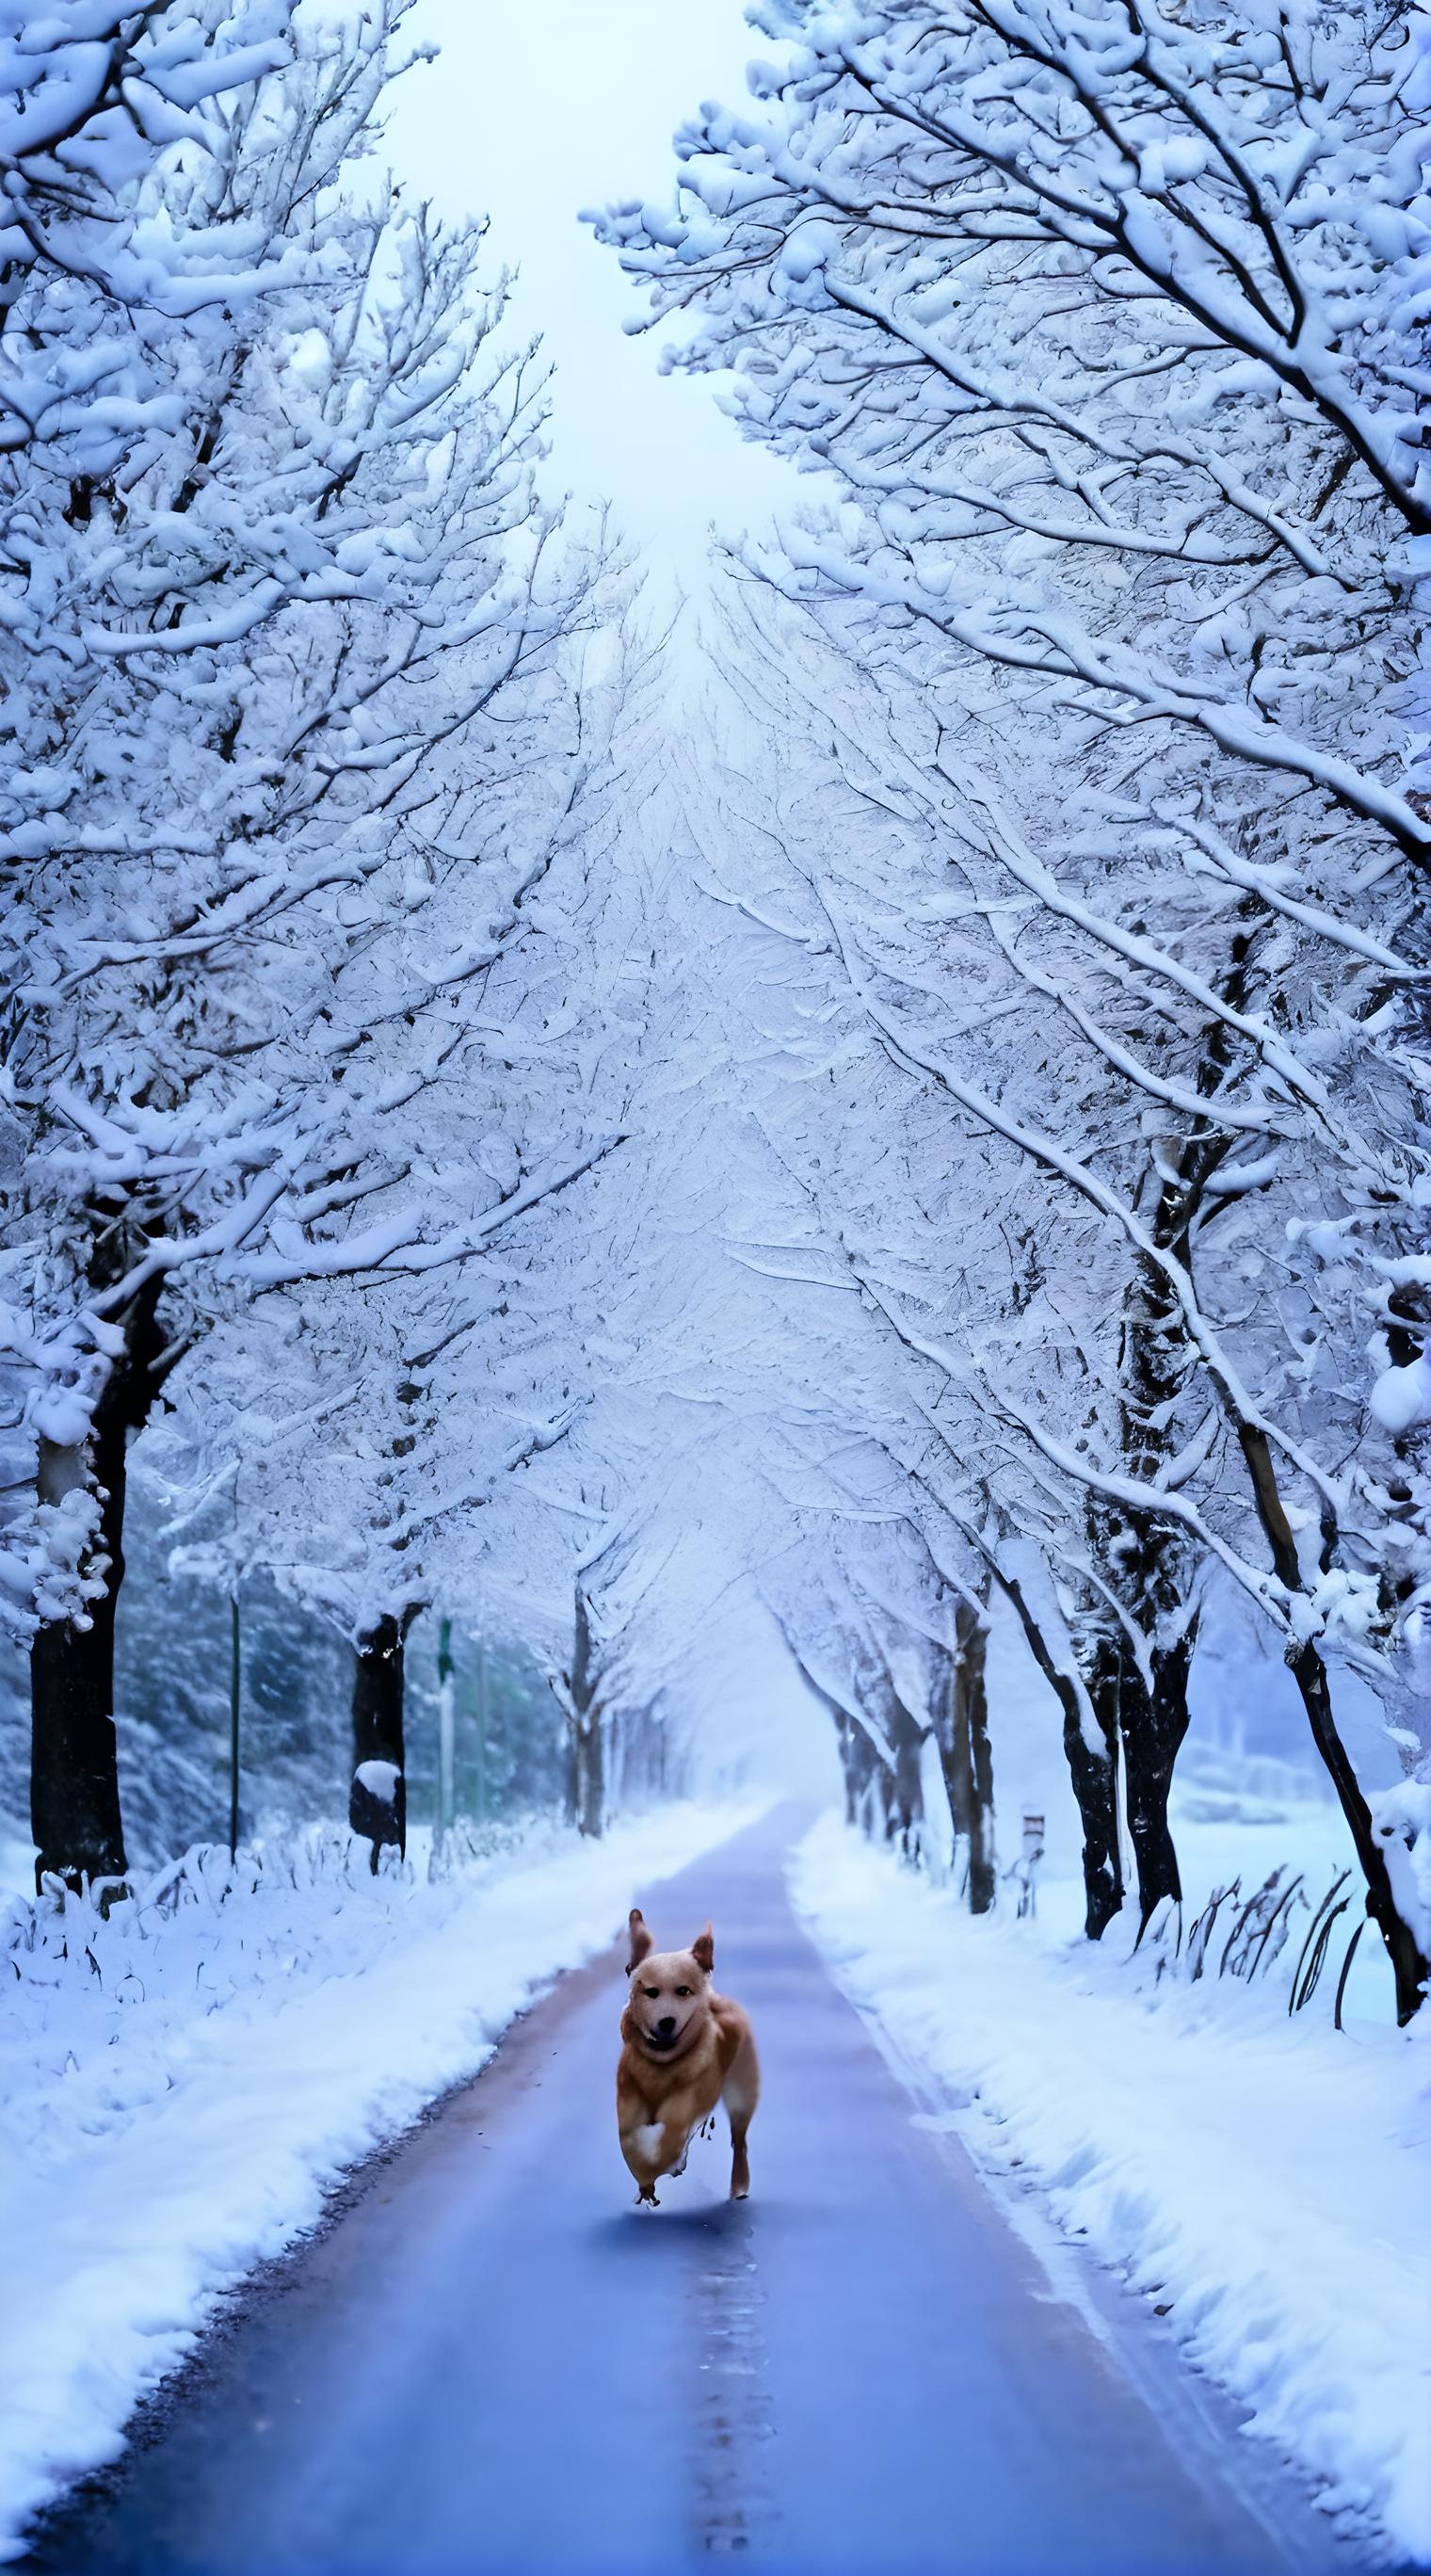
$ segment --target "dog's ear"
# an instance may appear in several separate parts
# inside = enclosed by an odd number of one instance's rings
[[[713,1973],[714,1959],[714,1945],[712,1928],[709,1922],[691,1946],[691,1954],[707,1977]]]
[[[647,1926],[639,1909],[632,1908],[628,1919],[630,1956],[628,1960],[626,1974],[631,1975],[636,1967],[654,1948],[654,1937]]]

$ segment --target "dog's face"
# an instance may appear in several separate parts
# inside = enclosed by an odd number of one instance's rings
[[[630,2005],[642,2042],[657,2056],[677,2050],[694,2017],[705,2013],[713,1961],[713,1937],[709,1924],[688,1951],[655,1952],[653,1938],[638,1910],[631,1913]]]

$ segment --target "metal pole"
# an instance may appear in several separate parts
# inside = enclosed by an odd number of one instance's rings
[[[231,1595],[230,1712],[229,1783],[229,1845],[231,1862],[235,1860],[239,1833],[241,1695],[242,1681],[240,1608],[236,1586]]]

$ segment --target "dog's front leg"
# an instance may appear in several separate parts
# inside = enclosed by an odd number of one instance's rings
[[[654,2184],[664,2175],[680,2172],[689,2135],[684,2127],[659,2120],[646,2120],[621,2129],[620,2138],[623,2155],[630,2171],[638,2184],[638,2200],[652,2206],[658,2206]]]

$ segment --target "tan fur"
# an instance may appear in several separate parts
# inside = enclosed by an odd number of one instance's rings
[[[759,2067],[749,2021],[741,2006],[713,1991],[714,1940],[709,1924],[687,1952],[659,1953],[638,1909],[629,1916],[631,1992],[621,2022],[622,2049],[616,2083],[618,2126],[623,2155],[638,2185],[638,2201],[657,2207],[655,2184],[663,2175],[683,2172],[692,2133],[710,2119],[722,2099],[730,2120],[732,2151],[731,2198],[744,2199],[750,2190],[746,2135],[759,2095]],[[662,2046],[658,2025],[671,2022],[670,2046]]]

